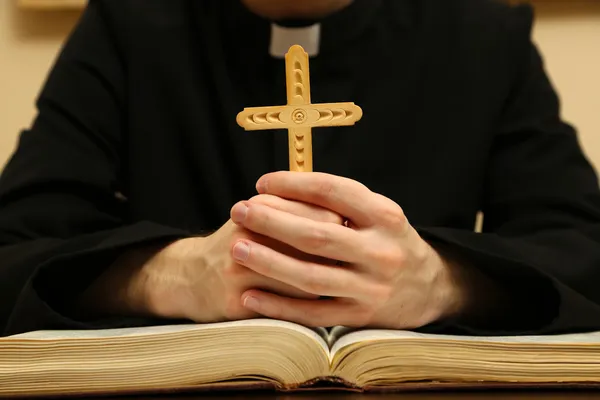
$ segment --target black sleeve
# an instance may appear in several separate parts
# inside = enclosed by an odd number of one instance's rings
[[[61,311],[122,252],[134,246],[161,244],[187,236],[185,232],[148,221],[132,221],[127,219],[126,202],[117,194],[123,190],[120,176],[124,148],[126,85],[122,53],[100,1],[92,0],[60,54],[37,101],[38,114],[31,128],[21,134],[17,149],[0,178],[0,335],[6,335],[41,329],[83,329],[133,325],[148,322],[120,319],[101,321],[76,321]]]
[[[484,206],[484,233],[465,232],[448,229],[421,229],[423,237],[449,246],[471,264],[508,289],[519,300],[509,324],[483,328],[478,326],[445,326],[440,328],[476,334],[541,334],[600,329],[600,194],[597,176],[583,153],[573,128],[560,120],[559,100],[545,72],[542,60],[530,38],[533,17],[529,6],[513,9],[508,24],[511,52],[515,66],[512,92],[499,123],[490,155]]]

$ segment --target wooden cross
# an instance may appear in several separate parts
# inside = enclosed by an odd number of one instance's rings
[[[343,103],[311,104],[311,99],[309,65],[309,56],[301,46],[296,45],[291,47],[286,56],[287,100],[288,106],[278,106],[251,108],[245,108],[237,117],[237,123],[247,131],[282,129],[288,129],[289,165],[290,171],[307,172],[312,172],[313,168],[312,151],[312,128],[338,126],[349,126],[353,125],[362,118],[363,113],[361,108],[353,103]]]

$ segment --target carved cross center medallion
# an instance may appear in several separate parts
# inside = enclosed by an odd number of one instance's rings
[[[311,104],[309,64],[309,56],[301,46],[296,45],[291,47],[286,55],[287,105],[251,108],[246,108],[237,115],[237,123],[243,128],[248,131],[278,129],[288,129],[289,165],[291,171],[306,172],[312,172],[313,168],[312,151],[312,128],[336,126],[349,126],[353,125],[362,118],[363,113],[361,108],[353,103],[341,103]]]

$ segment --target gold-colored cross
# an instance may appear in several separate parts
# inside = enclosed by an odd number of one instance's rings
[[[288,129],[289,157],[289,167],[291,171],[306,172],[312,172],[313,168],[312,151],[312,128],[338,126],[349,126],[353,125],[362,118],[363,113],[361,108],[353,103],[343,103],[311,104],[311,98],[309,64],[309,56],[300,45],[296,45],[291,47],[286,56],[287,106],[278,106],[251,108],[245,108],[237,117],[237,123],[243,128],[248,131],[278,129]]]

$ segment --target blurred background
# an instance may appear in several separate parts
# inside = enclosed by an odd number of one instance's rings
[[[35,113],[34,102],[42,84],[63,42],[76,22],[84,4],[84,0],[0,0],[0,171],[14,149],[20,131],[29,126]],[[544,56],[549,73],[559,92],[563,105],[563,117],[577,127],[584,149],[598,170],[600,170],[600,0],[533,0],[537,16],[534,37]]]

